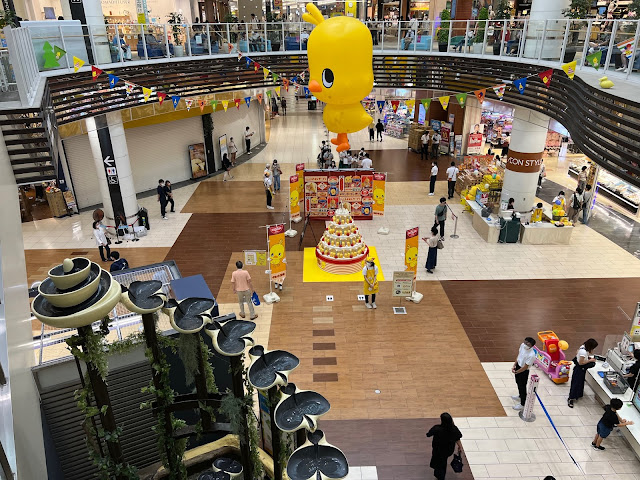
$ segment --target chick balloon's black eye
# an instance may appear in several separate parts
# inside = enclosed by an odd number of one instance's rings
[[[334,75],[331,69],[324,69],[322,73],[322,78],[323,86],[327,88],[328,88],[332,87],[334,80]]]

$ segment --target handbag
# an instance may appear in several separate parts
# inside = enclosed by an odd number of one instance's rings
[[[255,291],[252,294],[251,299],[252,303],[256,306],[260,306],[260,302],[259,297]]]
[[[444,248],[444,244],[441,239],[438,239],[437,245],[437,249],[442,249]]]
[[[456,453],[458,454],[454,454],[453,458],[450,464],[452,468],[455,473],[461,473],[463,469],[464,463],[463,465],[462,457],[460,453]]]

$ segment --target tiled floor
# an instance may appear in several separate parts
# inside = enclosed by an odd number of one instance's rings
[[[367,310],[357,299],[362,283],[303,283],[302,278],[302,251],[298,250],[300,235],[287,240],[288,272],[279,304],[259,306],[255,339],[271,349],[284,348],[301,357],[301,365],[290,377],[301,388],[318,390],[330,400],[333,410],[320,422],[329,442],[344,450],[353,466],[348,480],[430,480],[430,442],[424,434],[443,410],[451,411],[464,434],[465,472],[450,478],[541,478],[553,473],[557,480],[640,480],[640,464],[619,434],[608,440],[606,452],[594,452],[589,446],[600,411],[591,393],[572,410],[566,408],[566,385],[554,385],[543,379],[540,396],[582,471],[573,464],[538,406],[534,424],[526,424],[515,416],[509,396],[517,393],[509,368],[522,337],[551,328],[570,343],[570,352],[591,335],[600,341],[606,335],[619,334],[629,327],[616,306],[632,313],[640,286],[640,259],[593,229],[581,226],[574,230],[571,245],[549,246],[486,243],[474,232],[470,217],[456,200],[449,205],[458,217],[458,239],[450,239],[455,223],[447,219],[447,237],[434,276],[419,267],[417,290],[425,295],[421,304],[406,304],[408,316],[393,315],[390,308],[401,303],[390,296],[392,271],[402,270],[405,230],[419,225],[423,238],[433,224],[433,211],[447,183],[438,181],[435,196],[427,196],[429,162],[408,151],[406,141],[385,137],[384,142],[369,142],[366,130],[350,136],[353,149],[369,148],[377,170],[388,172],[386,216],[358,224],[366,243],[376,247],[387,281],[382,283],[376,311]],[[203,274],[224,313],[239,310],[229,282],[234,263],[246,249],[265,249],[264,225],[283,222],[287,194],[275,197],[276,211],[266,211],[261,178],[265,163],[277,158],[283,169],[283,190],[296,162],[314,167],[320,141],[327,138],[320,111],[305,112],[306,102],[290,99],[289,115],[270,120],[268,145],[232,171],[236,178],[224,183],[221,176],[174,190],[178,212],[162,222],[154,196],[139,200],[150,211],[152,231],[140,241],[116,247],[134,265],[165,258],[176,261],[183,276]],[[95,259],[97,252],[91,233],[91,214],[85,213],[71,218],[42,220],[22,226],[31,281],[40,280],[49,266],[76,251]],[[269,291],[265,267],[248,267],[260,295]],[[564,159],[547,163],[551,181],[561,180]],[[427,249],[420,241],[419,265],[424,265]],[[316,246],[309,229],[301,246]],[[325,223],[311,223],[318,239]],[[390,229],[389,236],[376,233],[382,225]],[[450,159],[440,159],[441,174]],[[334,302],[326,302],[326,295],[334,295]],[[300,233],[303,223],[294,226]]]

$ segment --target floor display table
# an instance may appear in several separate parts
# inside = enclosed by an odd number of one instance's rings
[[[620,430],[628,442],[638,458],[640,458],[640,412],[635,408],[631,402],[633,398],[633,392],[630,388],[622,395],[616,394],[612,394],[600,376],[598,372],[610,370],[603,367],[603,362],[597,361],[596,366],[587,370],[586,375],[586,382],[592,389],[600,401],[604,405],[610,403],[611,399],[618,398],[623,401],[623,407],[618,412],[621,418],[633,421],[634,425],[620,428]]]
[[[549,223],[542,222],[528,225],[521,225],[521,243],[524,244],[546,245],[555,244],[569,244],[570,242],[574,227],[570,226],[558,227]]]
[[[470,207],[473,213],[472,222],[473,227],[484,240],[489,243],[497,243],[499,235],[499,219],[491,217],[489,218],[483,218],[481,215],[482,206],[476,202],[468,199],[467,203]]]

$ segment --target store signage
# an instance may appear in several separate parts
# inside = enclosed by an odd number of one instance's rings
[[[506,169],[514,172],[523,173],[538,173],[543,162],[543,152],[535,153],[525,153],[519,152],[509,149],[507,156],[507,160]]]
[[[640,302],[638,302],[634,312],[633,320],[632,321],[632,325],[630,333],[633,341],[638,341],[640,338]]]
[[[414,272],[412,271],[393,271],[392,290],[392,297],[404,297],[411,296],[413,288]]]
[[[117,170],[115,163],[114,152],[106,115],[102,114],[94,117],[95,121],[97,135],[101,153],[103,158],[103,165],[108,186],[112,210],[117,219],[119,214],[124,215],[124,208]]]

